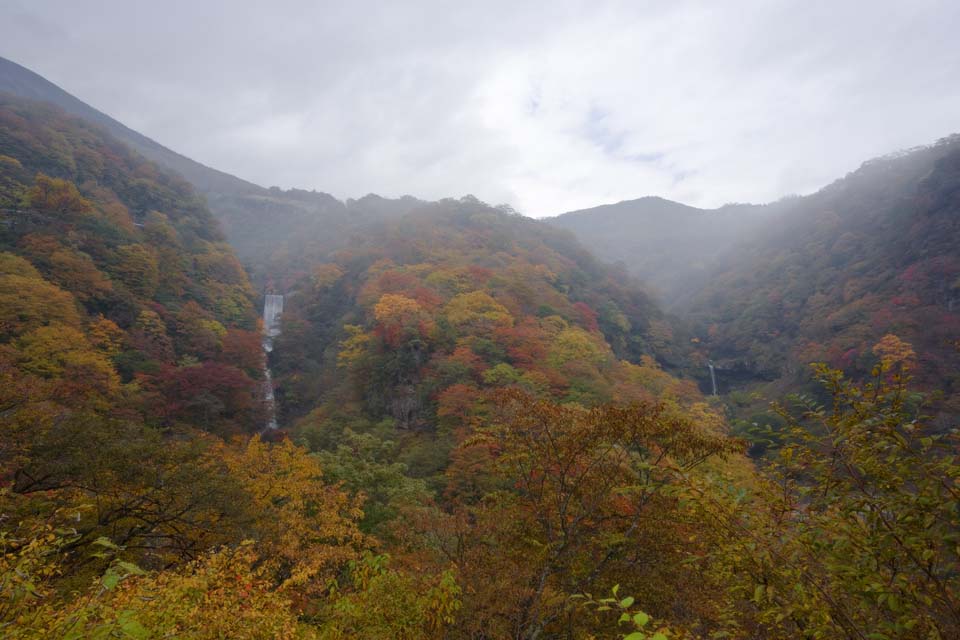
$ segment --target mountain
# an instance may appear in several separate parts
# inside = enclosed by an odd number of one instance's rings
[[[710,265],[711,277],[674,308],[695,326],[705,355],[737,376],[780,380],[782,384],[807,380],[809,362],[824,361],[857,377],[868,377],[874,365],[885,359],[907,360],[917,381],[926,389],[944,394],[939,407],[950,415],[960,414],[960,265],[960,136],[951,136],[932,145],[871,160],[852,173],[812,195],[787,201],[777,214],[740,239]]]
[[[284,190],[273,187],[258,193],[234,193],[210,192],[206,194],[212,211],[217,215],[229,239],[258,283],[282,290],[301,276],[310,272],[311,265],[325,260],[326,254],[344,245],[355,235],[377,222],[404,215],[427,203],[410,196],[392,200],[372,194],[343,202],[326,193],[296,189]]]
[[[558,629],[571,595],[621,581],[664,617],[682,600],[694,602],[699,583],[648,565],[681,567],[694,543],[669,543],[692,535],[675,499],[657,497],[683,479],[741,470],[746,462],[724,431],[723,419],[691,382],[675,379],[656,362],[676,358],[669,322],[626,274],[599,263],[566,232],[486,205],[471,197],[433,203],[371,196],[342,204],[310,191],[283,192],[282,202],[302,202],[304,212],[328,206],[330,219],[354,218],[335,245],[289,259],[306,270],[289,283],[282,328],[271,353],[285,431],[260,439],[263,357],[248,279],[203,200],[184,179],[142,157],[101,128],[49,104],[0,95],[0,408],[0,523],[4,537],[0,579],[36,594],[0,612],[0,623],[21,637],[113,634],[213,637],[444,637],[462,614],[456,637],[504,637],[517,627],[527,636]],[[527,478],[514,469],[520,459],[539,477],[578,483],[575,501],[558,513],[552,491],[511,491]],[[608,625],[580,614],[562,625],[582,635]],[[705,601],[683,610],[684,621],[711,607]],[[551,439],[529,442],[529,430],[545,426]],[[372,614],[364,601],[390,603],[386,615]],[[460,561],[452,567],[446,546],[456,539]],[[528,601],[544,610],[531,618]],[[627,544],[638,552],[611,554]],[[91,597],[75,597],[89,584]]]
[[[274,355],[281,388],[280,405],[288,423],[310,410],[320,399],[343,392],[338,344],[357,338],[346,325],[361,327],[387,341],[378,348],[387,352],[407,341],[378,335],[391,332],[382,321],[371,324],[379,300],[389,298],[404,308],[401,334],[412,329],[407,325],[421,323],[417,354],[396,379],[377,387],[374,381],[398,364],[374,368],[358,376],[361,383],[375,385],[361,396],[377,421],[388,418],[407,428],[431,428],[437,424],[435,396],[455,381],[479,383],[478,389],[497,385],[483,382],[483,370],[500,370],[511,385],[525,375],[533,389],[550,389],[550,394],[590,403],[616,396],[615,385],[593,367],[620,358],[637,363],[645,359],[676,364],[683,354],[674,344],[670,323],[654,302],[628,276],[597,261],[567,234],[530,219],[500,211],[470,197],[425,204],[408,215],[385,221],[354,237],[291,287],[290,302],[284,313],[290,327],[278,341]],[[430,381],[430,368],[454,366],[438,361],[462,359],[477,369],[474,376],[453,380],[450,371]],[[584,352],[543,369],[554,339]],[[454,319],[477,316],[476,326]]]
[[[126,126],[68,93],[39,75],[7,59],[0,57],[0,92],[55,105],[66,112],[98,125],[151,161],[177,172],[202,192],[239,193],[262,193],[263,188],[220,171],[210,168],[173,151]]]
[[[64,340],[63,353],[50,353],[22,368],[24,376],[38,375],[54,387],[80,383],[72,364],[95,363],[104,386],[96,391],[107,408],[136,385],[142,393],[133,404],[148,423],[170,426],[184,420],[222,435],[257,430],[262,422],[257,316],[247,276],[209,211],[187,182],[151,163],[96,126],[48,105],[0,94],[0,221],[0,250],[5,261],[2,333],[14,362],[42,343],[49,349]]]
[[[670,305],[686,291],[697,286],[710,276],[714,261],[740,237],[756,228],[776,214],[780,204],[764,205],[733,204],[712,210],[701,209],[656,197],[647,197],[570,212],[545,220],[550,224],[573,232],[591,251],[609,261],[619,261],[652,288],[666,304]]]
[[[230,242],[258,285],[283,281],[287,273],[303,273],[313,257],[333,248],[370,222],[406,213],[421,203],[410,196],[397,199],[382,198],[372,194],[359,199],[342,202],[327,194],[294,189],[265,188],[204,165],[171,150],[126,126],[68,93],[39,75],[9,60],[0,57],[0,92],[55,105],[69,113],[101,127],[148,159],[180,175],[205,197],[210,209],[220,222]]]
[[[956,577],[960,575],[957,434],[927,420],[921,398],[895,374],[910,366],[925,391],[942,390],[941,408],[956,405],[960,144],[956,139],[871,163],[819,193],[766,207],[736,206],[710,212],[651,198],[569,217],[587,235],[592,215],[646,276],[661,283],[694,332],[679,327],[626,271],[596,260],[570,232],[467,197],[430,202],[369,196],[344,203],[322,193],[207,182],[202,194],[173,170],[150,161],[99,125],[52,105],[3,93],[0,100],[0,624],[3,637],[37,640],[51,637],[332,638],[771,638],[960,638]],[[715,369],[725,393],[735,372],[747,390],[807,390],[801,365],[808,357],[827,358],[857,378],[823,367],[815,373],[824,390],[781,413],[777,437],[790,443],[754,466],[724,419],[757,399],[739,390],[709,399],[674,371]],[[287,296],[271,358],[283,428],[256,434],[264,424],[265,364],[252,287],[207,201],[247,261]]]
[[[922,387],[945,395],[936,407],[943,421],[960,412],[960,387],[954,372],[960,367],[957,342],[960,337],[960,264],[956,247],[960,246],[957,159],[960,155],[960,138],[953,136],[931,145],[871,160],[855,171],[812,195],[788,198],[766,205],[735,204],[708,211],[651,197],[567,213],[546,221],[572,232],[597,255],[620,262],[651,286],[690,332],[696,347],[688,371],[709,388],[708,360],[713,360],[721,392],[767,389],[751,406],[753,411],[786,392],[809,389],[809,362],[824,361],[858,378],[866,378],[897,338],[915,353],[910,362],[913,375]]]

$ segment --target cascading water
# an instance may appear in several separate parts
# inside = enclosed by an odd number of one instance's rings
[[[283,311],[284,295],[268,294],[265,297],[263,316],[264,335],[262,343],[264,351],[267,357],[272,350],[274,337],[280,334],[280,317]],[[268,363],[265,359],[264,374],[266,387],[265,394],[265,400],[267,405],[268,419],[266,430],[272,430],[277,428],[275,400],[271,373]]]
[[[714,365],[711,360],[708,360],[708,365],[712,386],[712,395],[717,397],[718,392]]]

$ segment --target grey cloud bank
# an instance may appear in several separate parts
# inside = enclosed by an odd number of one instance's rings
[[[960,129],[960,3],[916,0],[909,2],[602,2],[486,3],[406,2],[82,2],[35,0],[0,4],[0,54],[30,68],[131,127],[196,160],[266,186],[313,188],[353,198],[369,192],[435,198],[471,193],[492,203],[507,202],[529,215],[542,216],[645,195],[658,195],[701,207],[732,201],[765,201],[817,189],[872,156],[931,141]]]

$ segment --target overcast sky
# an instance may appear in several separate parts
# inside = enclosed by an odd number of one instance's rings
[[[180,153],[259,184],[322,190],[344,199],[374,192],[387,196],[410,194],[430,199],[471,193],[490,203],[509,203],[525,214],[540,216],[654,194],[703,207],[734,201],[768,201],[787,194],[813,191],[877,155],[935,140],[960,129],[960,3],[956,0],[845,1],[571,2],[289,1],[1,0],[0,5],[0,54],[36,71],[88,103]]]

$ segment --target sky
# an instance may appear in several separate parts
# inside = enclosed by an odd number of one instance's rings
[[[134,129],[195,160],[262,185],[314,189],[345,198],[373,193],[393,197],[409,194],[428,199],[469,195],[539,217],[653,194],[704,208],[731,202],[764,202],[817,190],[875,156],[935,141],[960,129],[960,3],[955,0],[658,1],[398,1],[217,0],[0,0],[0,55],[29,68]]]

